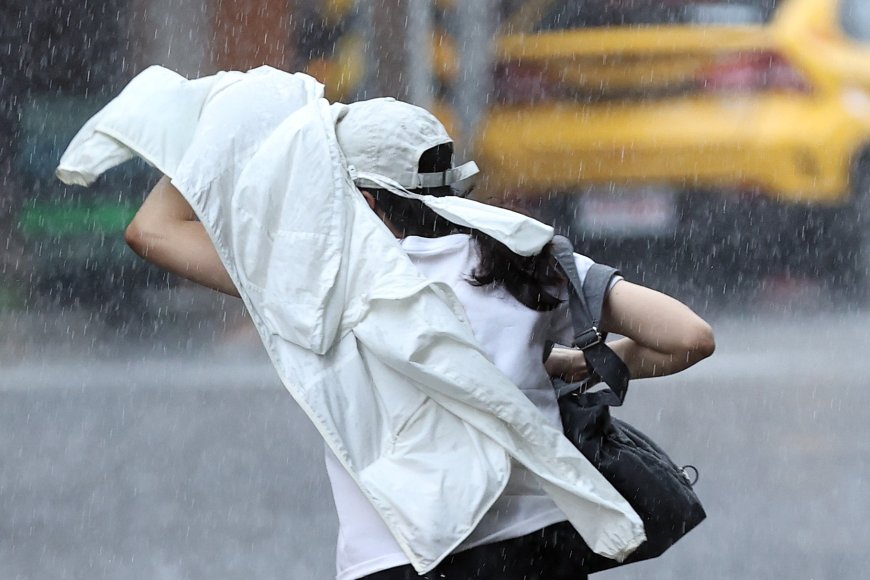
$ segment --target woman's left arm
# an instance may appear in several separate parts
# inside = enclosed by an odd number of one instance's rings
[[[608,344],[627,365],[632,378],[639,378],[669,375],[683,370],[711,355],[715,349],[715,341],[711,327],[688,307],[675,299],[649,288],[624,281],[616,282],[605,301],[601,324],[603,331],[619,334],[625,337]]]

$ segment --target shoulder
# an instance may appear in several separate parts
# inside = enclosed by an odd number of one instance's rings
[[[594,260],[589,257],[579,253],[575,252],[573,255],[576,266],[578,269],[578,271],[582,270],[582,272],[579,272],[582,277],[590,269],[592,265],[596,263]]]
[[[575,252],[573,255],[577,274],[581,282],[585,281],[585,279],[589,271],[596,262],[591,258],[585,255]]]
[[[604,266],[608,269],[613,268],[606,264],[602,264],[585,255],[574,252],[573,256],[579,283],[584,284],[588,275],[593,266],[597,264]],[[617,269],[613,269],[615,273],[610,280],[608,289],[611,289],[620,281],[624,279]],[[563,298],[567,297],[567,284],[562,293]]]

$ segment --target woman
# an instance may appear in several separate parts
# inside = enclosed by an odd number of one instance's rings
[[[455,225],[441,217],[418,200],[401,197],[388,189],[364,186],[360,194],[401,244],[410,259],[427,278],[447,284],[463,304],[476,339],[490,358],[528,397],[554,426],[559,424],[558,406],[547,373],[578,381],[588,373],[581,351],[555,348],[545,364],[540,361],[547,340],[569,345],[573,334],[567,309],[567,291],[547,248],[536,256],[523,258],[484,234]],[[579,563],[571,561],[571,546],[578,538],[564,516],[524,468],[515,464],[507,488],[473,532],[448,559],[423,577],[460,579],[481,578],[577,578]],[[624,337],[609,344],[625,362],[633,378],[661,376],[681,371],[713,353],[714,343],[710,327],[682,303],[652,290],[620,279],[615,282],[606,301],[601,329]],[[209,238],[180,192],[164,177],[151,192],[127,230],[126,240],[139,255],[170,271],[215,290],[238,297],[238,291],[223,266]],[[327,451],[326,460],[340,522],[336,575],[340,580],[362,578],[385,580],[418,577],[389,531],[332,453]],[[444,143],[425,151],[419,158],[419,173],[440,173],[452,168],[452,144]],[[454,194],[449,186],[413,190],[424,195],[442,196]],[[578,255],[576,261],[581,278],[593,261]]]

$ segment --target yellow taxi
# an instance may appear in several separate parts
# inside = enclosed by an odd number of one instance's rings
[[[579,237],[622,238],[653,235],[695,242],[707,263],[697,267],[714,268],[715,251],[702,247],[716,235],[745,253],[773,257],[786,270],[806,261],[816,271],[850,275],[841,282],[851,284],[866,268],[857,251],[870,236],[870,0],[603,0],[597,3],[568,0],[531,0],[523,3],[505,21],[497,45],[493,103],[477,138],[476,157],[488,177],[479,196],[525,200],[526,205],[543,204],[543,212]],[[710,225],[719,219],[743,221],[718,230]],[[760,234],[750,242],[747,233]]]

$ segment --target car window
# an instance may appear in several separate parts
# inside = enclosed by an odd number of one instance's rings
[[[870,3],[866,0],[843,0],[841,7],[841,20],[843,28],[847,35],[856,40],[862,42],[870,42]]]
[[[661,0],[604,0],[600,2],[589,2],[574,0],[555,0],[535,27],[539,31],[592,27],[627,26],[649,26],[674,24],[723,25],[746,25],[761,24],[770,20],[778,0],[729,0],[707,1],[694,0],[665,2]]]

